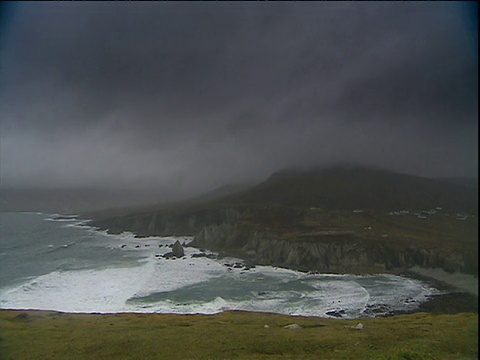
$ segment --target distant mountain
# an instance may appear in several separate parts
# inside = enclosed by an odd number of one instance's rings
[[[377,210],[426,210],[441,207],[452,211],[478,213],[478,179],[448,178],[435,179],[397,173],[381,169],[342,165],[319,169],[292,169],[276,172],[263,182],[253,187],[244,184],[223,186],[205,194],[179,201],[174,201],[151,190],[135,191],[96,189],[0,189],[0,211],[33,211],[67,213],[81,213],[108,210],[104,213],[112,215],[154,211],[162,209],[183,208],[198,206],[263,205],[277,205],[307,207],[315,207],[336,210],[372,209]]]
[[[478,209],[478,181],[471,179],[441,179],[427,178],[397,173],[387,170],[354,166],[335,166],[322,169],[311,169],[283,170],[275,173],[262,183],[250,189],[224,198],[224,202],[251,204],[273,204],[290,206],[315,207],[330,209],[423,210],[432,209],[440,207],[454,211],[465,211],[477,213]]]

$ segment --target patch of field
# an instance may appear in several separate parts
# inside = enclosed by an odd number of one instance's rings
[[[235,358],[312,359],[478,359],[478,314],[464,313],[453,315],[441,315],[421,313],[374,319],[350,320],[297,317],[263,313],[229,312],[213,315],[116,314],[109,315],[71,314],[37,311],[16,311],[0,310],[0,354],[2,359],[231,359]],[[292,324],[297,324],[301,327],[297,329],[284,328]],[[360,321],[363,325],[363,330],[354,329]]]

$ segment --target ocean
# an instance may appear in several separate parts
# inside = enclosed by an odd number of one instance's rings
[[[427,284],[414,279],[386,274],[361,276],[348,274],[339,275],[306,273],[268,266],[247,267],[241,260],[233,258],[217,258],[214,253],[185,246],[185,257],[178,259],[168,259],[162,256],[171,251],[171,246],[177,241],[187,244],[193,239],[188,237],[160,237],[136,238],[130,233],[111,235],[88,226],[77,218],[38,213],[0,213],[0,309],[36,309],[86,313],[111,313],[126,312],[191,314],[196,313],[211,314],[229,310],[255,311],[308,316],[354,318],[378,316],[397,311],[413,311],[430,296],[441,292]]]

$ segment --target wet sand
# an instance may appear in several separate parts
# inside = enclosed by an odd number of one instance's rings
[[[451,274],[441,269],[427,269],[416,266],[405,272],[402,275],[420,280],[440,290],[448,292],[444,294],[430,296],[428,301],[421,304],[415,312],[422,312],[442,314],[455,314],[467,312],[478,313],[478,279],[472,275],[455,273]]]
[[[409,271],[425,277],[431,278],[439,282],[444,283],[450,287],[462,292],[464,291],[472,294],[478,296],[478,278],[472,275],[460,273],[449,273],[439,268],[433,268],[429,269],[418,266],[413,266]]]

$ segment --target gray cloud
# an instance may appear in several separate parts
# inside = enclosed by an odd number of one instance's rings
[[[170,188],[180,193],[204,191],[227,182],[261,179],[281,168],[299,165],[323,165],[339,161],[354,161],[427,176],[475,176],[478,170],[478,25],[471,18],[472,7],[465,3],[199,3],[67,3],[20,3],[11,5],[8,24],[2,30],[0,79],[3,89],[1,97],[1,175],[3,184],[50,186],[137,186]]]

